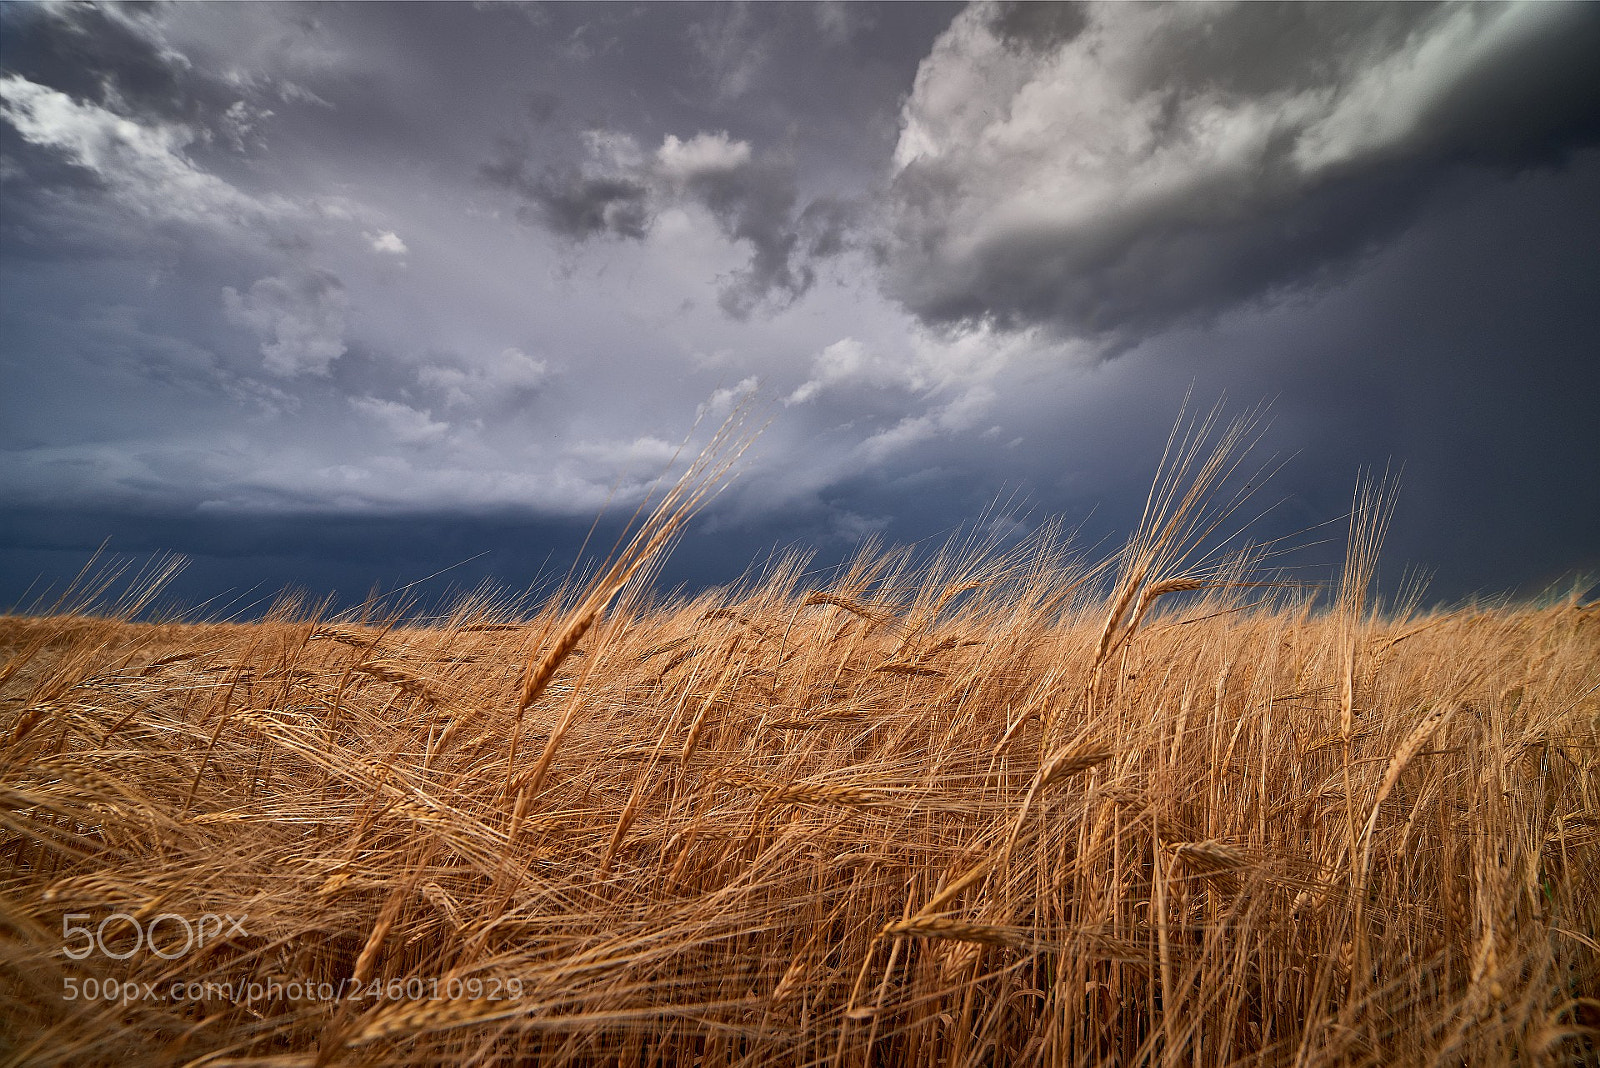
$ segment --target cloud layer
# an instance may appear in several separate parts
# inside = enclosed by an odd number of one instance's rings
[[[1018,532],[1051,512],[1090,524],[1089,540],[1126,531],[1182,397],[1278,398],[1270,446],[1299,457],[1280,508],[1289,532],[1338,515],[1361,465],[1409,464],[1395,544],[1403,560],[1437,561],[1452,591],[1530,581],[1588,561],[1600,504],[1572,492],[1600,463],[1579,398],[1600,392],[1592,349],[1600,300],[1599,8],[1589,5],[182,5],[6,5],[0,11],[0,425],[0,558],[52,559],[121,531],[241,562],[272,538],[366,521],[391,529],[546,531],[640,502],[699,418],[701,435],[746,397],[772,419],[739,480],[705,515],[695,581],[722,581],[779,540],[841,554],[864,533],[922,542],[1015,498]]]
[[[1600,13],[1585,5],[1097,5],[1065,9],[974,6],[959,16],[918,72],[894,158],[893,227],[888,247],[890,291],[928,322],[986,320],[1008,328],[1035,324],[1124,343],[1279,291],[1326,280],[1403,229],[1455,165],[1465,162],[1516,167],[1562,156],[1596,141]]]

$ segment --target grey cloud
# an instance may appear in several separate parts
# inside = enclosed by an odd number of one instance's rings
[[[808,256],[819,259],[840,255],[854,247],[862,216],[862,205],[860,201],[841,197],[822,196],[811,201],[798,217],[798,230],[804,241],[804,251]]]
[[[647,234],[651,218],[647,205],[648,189],[643,184],[624,178],[586,175],[572,170],[562,174],[547,174],[536,181],[527,194],[541,210],[543,221],[553,232],[576,240],[607,233],[621,237],[643,239]]]
[[[515,405],[537,391],[547,383],[551,373],[548,364],[515,348],[505,348],[495,356],[471,362],[458,357],[434,359],[417,369],[416,380],[419,385],[440,395],[445,409],[478,408],[501,405]]]
[[[431,413],[400,402],[372,397],[353,397],[348,399],[349,407],[382,429],[389,438],[403,445],[418,446],[432,444],[444,439],[450,429],[449,424],[435,419]]]
[[[287,277],[271,276],[256,281],[244,295],[229,286],[223,289],[224,310],[231,323],[251,329],[264,339],[260,348],[266,370],[284,378],[302,374],[327,375],[331,364],[346,352],[344,333],[350,300],[339,278],[326,270],[306,269]]]
[[[574,166],[545,168],[540,174],[529,174],[526,146],[502,141],[500,157],[480,167],[481,176],[494,185],[509,190],[528,202],[518,215],[526,221],[540,223],[559,236],[576,241],[606,235],[643,240],[653,219],[649,203],[650,188],[643,180],[616,173],[587,173]]]
[[[6,6],[6,43],[0,57],[6,70],[75,97],[136,114],[152,115],[171,120],[199,120],[210,97],[222,95],[196,89],[209,89],[182,56],[161,44],[157,28],[136,9],[92,4]]]
[[[1450,5],[1424,0],[1414,3],[1262,3],[1228,11],[1220,7],[1194,22],[1174,22],[1173,31],[1145,37],[1142,53],[1130,56],[1122,73],[1133,81],[1134,91],[1187,95],[1207,91],[1250,97],[1331,87],[1337,91],[1352,84],[1365,68],[1398,52],[1421,47]],[[1073,32],[1051,39],[1033,36],[1037,46],[1055,48],[1065,45],[1093,23],[1092,8],[1080,4]],[[1488,4],[1474,18],[1485,19],[1497,5]]]
[[[778,296],[787,304],[805,293],[815,281],[811,267],[793,262],[800,237],[794,226],[793,211],[796,198],[792,175],[786,168],[760,163],[752,163],[733,168],[695,175],[685,184],[690,194],[712,213],[730,239],[747,241],[752,249],[750,264],[719,294],[719,305],[735,318],[744,318],[771,297]]]
[[[269,109],[253,105],[241,99],[236,101],[223,112],[220,123],[224,137],[236,152],[243,153],[266,148],[265,142],[257,131],[263,122],[273,117],[274,113]]]
[[[264,149],[263,130],[276,113],[261,102],[274,85],[226,56],[221,66],[200,52],[181,52],[166,36],[176,12],[143,6],[67,5],[6,5],[4,47],[0,51],[0,144],[7,201],[23,208],[5,226],[27,248],[149,247],[152,240],[189,244],[198,239],[261,252],[305,243],[315,204],[260,189],[270,166],[245,166],[240,159]]]
[[[152,220],[166,219],[217,227],[259,224],[291,210],[282,200],[258,200],[192,162],[187,151],[194,133],[183,124],[138,123],[97,104],[80,102],[69,95],[13,74],[0,76],[5,96],[0,102],[0,114],[29,143],[52,152],[98,178],[98,186],[126,208]]]
[[[1309,192],[1293,204],[1265,206],[1247,221],[1208,225],[1185,221],[1181,204],[1156,205],[1139,218],[1098,220],[1093,228],[1068,232],[1049,230],[1011,235],[972,254],[956,273],[941,263],[921,263],[916,274],[892,274],[895,294],[922,319],[935,325],[985,321],[1008,331],[1043,325],[1072,336],[1092,336],[1116,352],[1174,324],[1207,319],[1245,301],[1341,277],[1344,270],[1404,226],[1423,194],[1394,175],[1379,173]],[[901,193],[936,211],[938,196],[906,185]],[[905,271],[905,252],[897,248],[891,271]],[[957,240],[957,235],[938,234],[938,239]]]
[[[994,6],[991,24],[994,31],[1007,45],[1038,51],[1047,51],[1070,41],[1087,27],[1089,19],[1085,4],[1074,2],[1029,2],[1025,0],[1009,0]]]
[[[798,196],[792,163],[753,155],[748,144],[729,138],[726,133],[698,134],[686,141],[669,134],[654,154],[643,153],[626,135],[589,130],[586,166],[547,167],[535,175],[529,172],[528,146],[504,140],[498,157],[480,168],[481,177],[526,201],[518,215],[574,242],[605,236],[641,241],[647,239],[658,212],[675,203],[696,204],[708,211],[726,239],[749,245],[749,266],[733,275],[719,293],[718,305],[730,316],[742,320],[765,305],[787,306],[805,294],[815,282],[816,271],[809,261],[837,255],[849,248],[849,233],[859,217],[856,202],[840,197],[818,196],[797,213]]]
[[[561,95],[547,90],[530,90],[525,95],[525,101],[528,114],[537,125],[544,125],[552,119],[562,102]]]
[[[25,207],[3,225],[26,248],[83,251],[118,245],[148,256],[153,242],[172,250],[210,246],[209,252],[259,260],[247,270],[283,272],[285,257],[302,261],[314,245],[350,240],[359,226],[380,233],[393,228],[383,216],[324,182],[295,182],[295,152],[268,153],[268,135],[286,127],[303,129],[309,103],[333,110],[312,92],[280,77],[282,70],[301,71],[293,43],[321,31],[292,6],[255,5],[229,16],[203,6],[77,4],[5,5],[0,62],[0,168],[8,203]]]
[[[214,353],[188,339],[151,332],[142,322],[139,310],[131,305],[108,305],[84,317],[79,342],[86,350],[85,355],[99,365],[191,394],[235,385]]]
[[[813,5],[812,12],[818,30],[826,41],[836,46],[844,44],[854,35],[871,26],[874,21],[870,13],[866,13],[863,5],[848,3],[843,0],[821,0]]]
[[[1511,41],[1453,92],[1434,102],[1419,138],[1419,145],[1447,160],[1512,170],[1567,165],[1576,150],[1600,143],[1600,66],[1594,59],[1600,52],[1600,6],[1592,4],[1550,5],[1543,19]]]
[[[713,84],[715,95],[722,100],[731,100],[741,96],[751,89],[766,60],[770,44],[768,35],[755,30],[750,9],[746,4],[717,5],[708,17],[690,26],[688,36]]]
[[[316,96],[290,83],[273,85],[234,65],[231,76],[191,57],[166,38],[164,15],[155,5],[76,3],[37,5],[7,4],[5,44],[0,50],[0,70],[146,126],[180,126],[190,131],[193,152],[204,154],[211,146],[241,155],[263,147],[259,126],[274,113],[264,106],[267,95],[285,101]]]
[[[1349,267],[1399,234],[1461,162],[1517,167],[1561,162],[1572,150],[1600,139],[1600,8],[1582,5],[1337,5],[1105,6],[1086,9],[974,8],[958,18],[924,63],[905,109],[890,201],[892,234],[883,246],[886,290],[927,323],[985,321],[1010,329],[1042,324],[1066,336],[1095,337],[1114,351],[1175,324],[1207,320],[1232,307],[1344,276]]]
[[[529,200],[534,200],[539,178],[528,173],[530,147],[527,142],[503,138],[499,140],[497,156],[479,167],[479,177],[493,185],[512,191]]]

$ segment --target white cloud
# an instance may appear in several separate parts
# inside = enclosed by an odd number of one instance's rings
[[[1561,5],[1528,4],[1480,9],[1468,4],[1446,13],[1424,33],[1357,73],[1351,83],[1336,94],[1322,93],[1314,120],[1307,125],[1296,142],[1294,160],[1303,173],[1317,173],[1383,150],[1416,136],[1430,112],[1496,55],[1511,48],[1550,20],[1562,18]]]
[[[745,267],[719,276],[718,304],[733,318],[746,319],[757,310],[770,311],[792,304],[815,285],[819,263],[844,251],[843,229],[854,210],[839,196],[821,196],[802,207],[793,162],[773,152],[758,159],[749,142],[733,139],[726,131],[697,133],[686,141],[670,133],[648,157],[630,134],[598,127],[582,134],[587,157],[583,167],[550,168],[537,178],[527,173],[530,160],[509,149],[483,171],[488,178],[530,202],[521,215],[576,243],[605,236],[647,243],[653,239],[680,242],[687,232],[698,230],[715,237],[722,250],[746,257]]]
[[[294,82],[286,80],[279,80],[274,84],[280,100],[286,103],[294,103],[309,104],[322,108],[332,110],[334,105],[307,88]]]
[[[343,337],[350,300],[339,280],[328,272],[310,270],[288,277],[271,276],[258,280],[242,295],[231,287],[223,288],[224,311],[231,322],[251,329],[265,339],[260,349],[267,371],[285,378],[303,374],[328,375],[331,364],[346,352]]]
[[[400,453],[352,455],[332,464],[315,452],[286,448],[258,458],[232,457],[228,467],[205,472],[202,511],[226,513],[276,511],[287,506],[309,511],[379,514],[416,509],[464,509],[528,507],[552,514],[590,516],[615,499],[606,483],[580,477],[558,466],[539,465],[515,469],[451,461],[447,450],[407,451]],[[403,425],[416,422],[415,417],[389,411],[380,400],[374,406],[351,405],[386,430],[390,421]],[[429,444],[436,439],[430,436],[410,444]]]
[[[926,389],[929,383],[921,369],[904,361],[897,361],[869,348],[853,337],[846,337],[827,346],[813,357],[809,378],[785,400],[786,406],[805,403],[834,388],[847,385],[859,388],[881,389],[891,387],[914,391]]]
[[[672,181],[681,183],[702,175],[732,171],[749,165],[752,157],[750,143],[731,139],[726,132],[711,134],[701,132],[684,142],[674,135],[668,134],[656,154],[657,167],[660,173]]]
[[[402,239],[393,231],[382,231],[377,233],[369,232],[364,235],[370,243],[374,251],[395,256],[405,256],[408,252],[408,248]]]
[[[631,440],[618,440],[578,443],[565,450],[568,456],[581,460],[594,467],[613,471],[617,474],[658,474],[682,452],[682,447],[654,436],[645,435]]]
[[[426,364],[417,370],[417,380],[419,384],[444,392],[447,407],[467,407],[492,402],[512,393],[535,390],[545,383],[551,373],[546,362],[529,356],[517,348],[509,347],[470,366],[456,366],[441,364]]]
[[[859,6],[840,0],[821,0],[812,7],[817,27],[826,41],[835,45],[843,45],[862,28],[870,27],[874,19]]]
[[[1224,176],[1255,171],[1274,137],[1301,128],[1329,105],[1312,94],[1278,93],[1259,99],[1199,91],[1179,96],[1140,82],[1134,74],[1144,57],[1173,35],[1195,32],[1204,10],[1131,6],[1099,9],[1082,36],[1044,57],[1005,47],[980,8],[963,13],[923,66],[905,110],[904,129],[895,152],[895,168],[933,170],[957,184],[956,194],[940,199],[925,222],[944,237],[941,250],[956,269],[992,242],[1011,241],[1031,233],[1095,235],[1115,228],[1115,220],[1136,218]],[[1258,195],[1244,182],[1216,191],[1229,199]],[[953,213],[939,224],[931,215],[948,210]]]
[[[996,393],[991,386],[980,384],[967,388],[948,402],[919,415],[907,416],[891,427],[865,439],[858,448],[859,454],[874,464],[881,464],[895,456],[937,438],[952,436],[972,429],[992,411],[995,405]]]
[[[232,104],[223,114],[221,124],[224,134],[235,151],[243,153],[252,148],[264,148],[264,142],[255,133],[258,126],[274,115],[271,110],[259,107],[241,99]]]
[[[441,441],[450,431],[450,424],[434,420],[430,414],[398,402],[369,397],[353,397],[348,400],[350,407],[381,428],[399,443],[409,445],[423,445]]]
[[[831,514],[829,522],[829,532],[838,540],[845,543],[858,543],[887,529],[891,521],[890,516],[867,516],[848,510],[840,510]]]
[[[169,219],[201,225],[239,225],[287,212],[290,207],[282,200],[261,201],[246,194],[221,179],[196,167],[182,152],[196,137],[195,131],[179,123],[140,123],[94,104],[81,103],[67,95],[17,75],[0,77],[0,113],[28,142],[60,152],[74,164],[96,173],[121,205],[149,219]]]
[[[1004,366],[1034,350],[1039,343],[1030,331],[1003,333],[985,327],[936,333],[907,323],[898,338],[880,338],[870,345],[850,336],[827,345],[812,358],[807,380],[785,398],[785,406],[804,404],[832,392],[847,390],[882,392],[893,391],[914,396],[958,392],[989,380]]]
[[[707,417],[724,418],[729,415],[738,403],[755,394],[760,389],[760,377],[750,375],[733,386],[716,389],[707,400],[697,408],[696,419],[702,419]]]

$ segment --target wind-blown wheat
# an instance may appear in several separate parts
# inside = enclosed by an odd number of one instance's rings
[[[1332,605],[1195,547],[1234,498],[1209,499],[1163,474],[1125,551],[1090,560],[1052,529],[989,555],[868,553],[829,581],[799,555],[730,590],[652,599],[642,589],[694,494],[678,494],[582,586],[542,604],[480,595],[437,619],[282,615],[260,623],[149,624],[83,616],[0,619],[0,1049],[23,1065],[562,1064],[1085,1066],[1336,1068],[1358,1064],[1542,1068],[1593,1064],[1600,1039],[1600,813],[1594,783],[1600,740],[1600,617],[1573,604],[1377,612],[1356,551]],[[247,917],[235,932],[169,960],[133,942],[154,921],[163,951],[204,916]],[[1172,461],[1215,489],[1231,469],[1175,434]],[[107,953],[65,953],[104,921]]]

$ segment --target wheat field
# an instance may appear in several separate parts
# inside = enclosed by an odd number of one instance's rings
[[[1260,554],[1194,551],[1234,505],[1219,488],[1242,452],[1232,433],[1176,438],[1139,531],[1117,554],[1082,553],[1054,526],[1004,553],[982,540],[958,541],[929,561],[871,548],[819,585],[800,554],[774,561],[735,587],[676,599],[651,593],[654,569],[722,469],[701,463],[603,566],[542,604],[479,592],[439,619],[331,615],[288,599],[264,623],[138,623],[122,611],[0,618],[0,1054],[26,1065],[1578,1065],[1600,1050],[1600,610],[1569,602],[1443,610],[1373,607],[1369,589],[1389,497],[1358,493],[1345,565],[1332,594],[1261,580]]]

